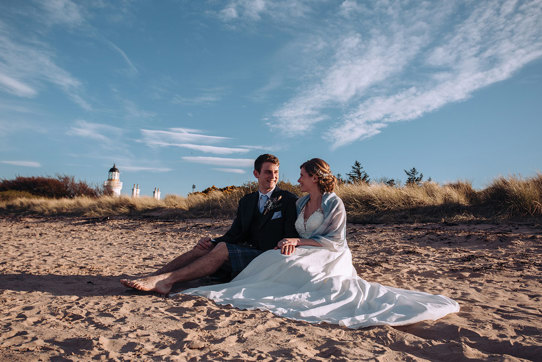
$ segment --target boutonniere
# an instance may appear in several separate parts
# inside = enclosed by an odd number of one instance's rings
[[[263,216],[264,215],[268,214],[267,213],[280,207],[280,200],[282,199],[282,195],[279,196],[274,198],[269,198],[266,202],[264,206]]]

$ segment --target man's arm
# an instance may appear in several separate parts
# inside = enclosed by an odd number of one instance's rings
[[[243,233],[243,228],[241,210],[247,200],[243,197],[239,202],[238,208],[236,214],[236,216],[229,230],[222,236],[215,238],[215,242],[225,242],[233,244],[237,244],[241,241]]]

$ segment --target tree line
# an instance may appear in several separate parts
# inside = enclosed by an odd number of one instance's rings
[[[344,179],[339,172],[336,176],[339,184],[369,184],[371,180],[370,177],[361,164],[357,159],[352,166],[350,172],[347,173]],[[423,181],[424,175],[420,172],[414,167],[409,170],[403,170],[407,177],[405,184],[408,186],[420,185]],[[381,182],[393,187],[398,185],[399,181],[392,178],[390,179],[385,177],[378,180],[378,182]],[[431,181],[431,178],[429,178],[425,181]]]

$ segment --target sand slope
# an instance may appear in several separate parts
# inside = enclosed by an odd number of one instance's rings
[[[316,325],[279,318],[267,312],[245,311],[219,306],[204,298],[188,296],[169,298],[129,291],[119,284],[120,277],[144,274],[161,265],[162,261],[189,249],[195,238],[208,233],[218,235],[228,229],[231,220],[160,221],[129,219],[106,220],[79,218],[1,218],[0,223],[0,239],[2,246],[0,257],[0,360],[172,359],[313,360],[375,359],[380,360],[454,360],[477,359],[540,360],[542,353],[542,287],[541,283],[542,227],[534,224],[474,225],[419,224],[411,225],[348,225],[348,238],[358,273],[365,279],[388,285],[446,295],[458,300],[462,311],[435,322],[424,322],[404,327],[377,327],[355,330],[324,324]]]

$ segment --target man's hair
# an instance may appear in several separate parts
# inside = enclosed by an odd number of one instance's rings
[[[279,166],[279,160],[276,156],[269,154],[263,154],[259,156],[258,157],[254,163],[254,170],[258,172],[258,173],[261,172],[261,168],[264,162],[270,162],[278,166]]]

